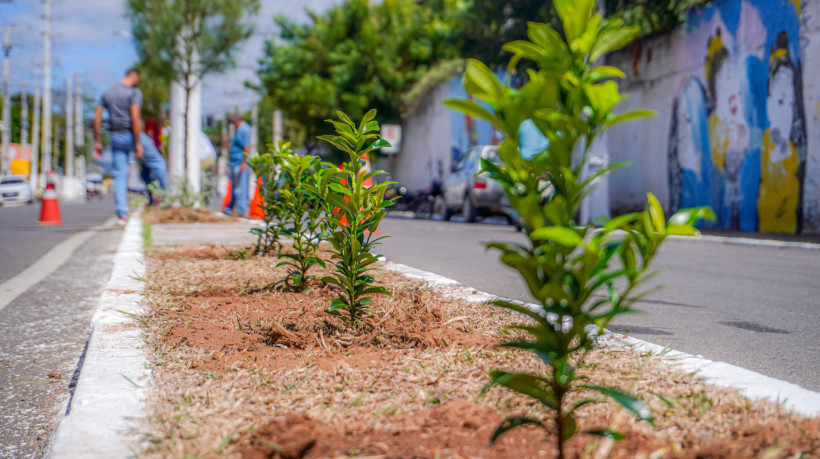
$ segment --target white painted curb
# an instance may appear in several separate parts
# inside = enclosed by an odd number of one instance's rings
[[[680,368],[684,371],[704,378],[705,382],[712,385],[737,389],[746,397],[752,400],[764,399],[779,403],[787,409],[808,417],[820,417],[820,393],[810,391],[794,384],[723,362],[715,361],[677,351],[670,350],[658,345],[605,330],[605,335],[598,339],[603,345],[628,347],[642,354],[650,353],[662,356],[662,361]],[[461,284],[457,281],[440,275],[382,259],[384,269],[399,273],[409,278],[419,280],[434,288],[451,292],[453,296],[470,302],[486,302],[498,297]],[[523,303],[523,305],[534,310],[541,310],[539,305]]]
[[[68,414],[61,420],[52,446],[51,458],[119,458],[136,456],[139,441],[132,433],[134,422],[146,416],[144,409],[147,388],[151,376],[144,350],[144,341],[141,328],[135,324],[131,316],[143,314],[141,298],[145,272],[141,234],[141,220],[136,213],[129,220],[114,260],[111,278],[106,285],[93,318],[88,346]]]
[[[667,237],[677,241],[702,242],[714,243],[728,245],[741,245],[761,247],[786,248],[790,248],[812,250],[820,250],[820,244],[816,243],[788,241],[784,241],[768,239],[762,239],[742,237],[717,236],[711,235],[689,236],[678,236],[675,235]]]

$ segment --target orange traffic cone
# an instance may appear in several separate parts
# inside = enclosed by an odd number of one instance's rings
[[[51,170],[49,171],[47,177],[47,183],[42,202],[40,217],[37,225],[52,226],[63,225],[59,209],[56,190]]]
[[[227,187],[225,195],[223,200],[222,207],[222,212],[224,213],[227,208],[229,204],[231,199],[232,185],[231,180],[227,180]]]
[[[250,206],[249,219],[264,220],[265,217],[264,212],[264,201],[261,195],[262,177],[259,177],[257,181],[257,185],[255,194]]]

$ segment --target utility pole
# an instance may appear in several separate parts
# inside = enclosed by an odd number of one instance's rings
[[[66,124],[65,147],[65,177],[74,177],[74,128],[73,124],[74,118],[74,97],[73,93],[74,85],[72,74],[68,74],[66,78],[66,93],[65,110]]]
[[[81,76],[78,72],[75,76],[75,116],[74,120],[75,126],[75,145],[81,147],[85,145],[84,130],[83,98],[82,87],[82,81]]]
[[[51,140],[52,104],[51,73],[51,0],[44,0],[44,71],[42,109],[43,122],[42,129],[42,170],[47,173],[52,167],[52,138]]]
[[[3,99],[2,116],[2,163],[0,163],[0,175],[9,175],[11,159],[10,150],[10,138],[11,128],[10,103],[11,99],[10,95],[9,86],[10,58],[11,44],[10,36],[11,30],[11,26],[6,26],[4,33],[3,85],[2,92]]]
[[[34,99],[32,135],[31,137],[32,149],[31,174],[30,179],[32,191],[32,197],[35,196],[38,189],[39,175],[39,169],[38,169],[40,145],[39,133],[40,121],[40,90],[39,86],[35,85]]]
[[[27,83],[23,81],[21,92],[21,122],[20,145],[24,146],[28,144],[28,131],[29,123],[28,118]]]

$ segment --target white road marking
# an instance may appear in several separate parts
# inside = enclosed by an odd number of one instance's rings
[[[22,294],[51,274],[68,260],[74,251],[96,234],[96,230],[113,226],[116,219],[112,217],[101,226],[75,234],[58,244],[41,257],[37,261],[15,276],[0,284],[0,311]]]

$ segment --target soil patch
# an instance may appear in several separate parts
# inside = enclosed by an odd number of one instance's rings
[[[200,210],[184,207],[176,207],[168,209],[162,209],[155,207],[147,207],[141,216],[142,220],[150,224],[196,223],[226,223],[238,221],[238,218],[231,216],[219,215],[207,210]]]
[[[149,423],[142,430],[151,442],[144,451],[145,456],[312,457],[551,457],[555,454],[553,440],[541,430],[528,428],[512,432],[490,448],[489,438],[502,418],[513,415],[544,417],[544,411],[532,401],[497,387],[483,394],[488,367],[540,372],[543,366],[529,355],[496,347],[499,334],[514,317],[489,305],[464,302],[387,271],[376,273],[377,283],[387,286],[393,296],[375,296],[371,316],[359,330],[324,312],[334,295],[333,287],[311,279],[307,293],[277,292],[266,288],[288,274],[275,257],[228,258],[234,247],[211,246],[155,248],[147,253],[150,312],[145,321],[148,343],[153,351],[155,381],[149,401]],[[578,411],[579,430],[611,427],[628,435],[621,442],[580,435],[570,442],[569,457],[585,458],[734,457],[820,457],[820,422],[788,414],[772,403],[749,401],[733,390],[713,387],[660,361],[657,356],[643,356],[619,347],[599,347],[587,355],[580,371],[593,382],[620,388],[641,397],[652,409],[656,426],[636,420],[611,403],[588,406]],[[318,279],[328,271],[317,268],[311,273]],[[593,395],[579,393],[576,400]]]

